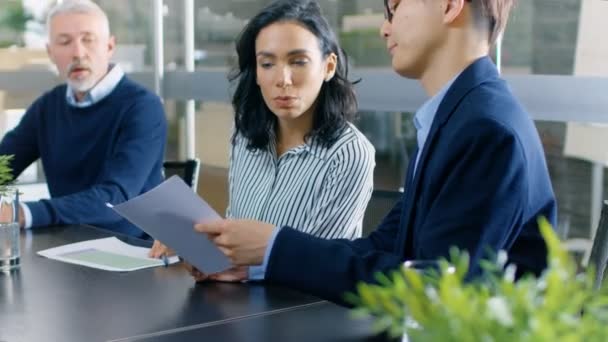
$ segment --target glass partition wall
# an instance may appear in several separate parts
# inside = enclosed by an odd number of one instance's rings
[[[608,1],[592,0],[530,0],[518,2],[502,41],[501,57],[502,71],[517,96],[535,119],[542,140],[559,205],[559,232],[568,237],[589,238],[599,214],[595,209],[605,196],[608,182],[603,175],[606,161],[598,157],[597,149],[608,151],[608,144],[587,144],[591,131],[608,138],[608,98],[604,95],[608,89],[608,47],[602,43],[608,24],[602,20],[608,13]],[[203,162],[199,193],[216,198],[210,201],[221,212],[225,206],[225,179],[233,111],[229,103],[230,89],[226,76],[235,61],[234,40],[251,15],[271,1],[267,0],[123,0],[96,0],[107,13],[119,44],[115,60],[137,80],[153,89],[155,64],[154,2],[160,2],[163,27],[163,70],[162,93],[170,126],[167,159],[185,159],[186,100],[195,100],[195,153]],[[339,36],[342,45],[349,55],[354,78],[363,80],[357,87],[361,112],[356,123],[377,148],[375,186],[382,189],[397,189],[402,186],[403,176],[415,142],[415,132],[412,122],[413,113],[427,98],[415,81],[401,79],[393,73],[378,30],[383,18],[382,0],[320,0],[324,13]],[[32,13],[32,0],[4,2],[0,5],[0,13],[19,13],[19,4],[26,15],[14,15],[12,21],[3,16],[0,20],[0,77],[0,110],[4,113],[23,109],[41,93],[58,82],[44,53],[44,13]],[[186,72],[185,43],[188,37],[184,24],[184,16],[190,9],[194,17],[194,72]]]

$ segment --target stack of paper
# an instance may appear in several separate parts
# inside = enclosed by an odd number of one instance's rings
[[[115,237],[106,238],[75,243],[45,250],[37,252],[40,255],[52,259],[74,264],[81,265],[104,270],[122,272],[131,271],[164,265],[163,260],[148,258],[147,256],[150,249],[141,247],[132,246],[123,242]],[[177,257],[170,257],[168,263],[174,263],[179,261]]]

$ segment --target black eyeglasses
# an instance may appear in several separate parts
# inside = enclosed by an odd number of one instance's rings
[[[390,7],[389,2],[391,0],[384,0],[384,4],[385,10],[384,14],[385,18],[388,22],[392,22],[392,19],[395,11],[397,7],[400,3],[402,1],[396,1],[392,7],[393,8]],[[466,0],[467,2],[471,2],[473,0]]]

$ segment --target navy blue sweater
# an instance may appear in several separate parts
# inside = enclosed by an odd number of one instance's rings
[[[144,233],[106,207],[105,203],[118,204],[149,190],[162,181],[162,166],[166,137],[167,126],[162,103],[156,95],[124,77],[108,97],[89,107],[79,108],[68,105],[66,98],[66,85],[61,85],[43,95],[32,104],[17,127],[6,135],[0,144],[0,154],[14,154],[12,165],[14,175],[17,176],[29,165],[40,157],[52,199],[26,203],[32,212],[32,227],[55,225],[88,224],[143,238]]]

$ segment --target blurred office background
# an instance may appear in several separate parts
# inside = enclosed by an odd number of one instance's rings
[[[604,36],[608,29],[608,0],[519,0],[499,50],[492,57],[500,59],[502,71],[535,119],[545,150],[559,205],[559,229],[566,237],[589,239],[597,219],[599,201],[605,197],[608,181],[603,175],[608,157],[608,128],[608,108],[605,104],[608,90],[608,49]],[[251,16],[270,0],[151,0],[96,0],[107,13],[119,44],[115,61],[140,79],[150,81],[159,59],[155,55],[155,5],[159,5],[163,23],[162,90],[171,129],[166,153],[167,159],[185,159],[187,154],[186,94],[195,94],[195,138],[194,153],[203,162],[198,190],[221,212],[226,204],[226,180],[232,111],[228,101],[230,93],[225,78],[235,60],[234,39]],[[389,59],[377,30],[383,19],[383,0],[319,0],[326,16],[337,33],[353,67],[353,78],[362,77],[362,83],[358,87],[362,109],[357,124],[375,146],[377,164],[375,182],[376,188],[394,190],[399,188],[415,142],[415,132],[412,122],[413,112],[426,98],[415,82],[400,80],[391,73]],[[45,89],[41,86],[58,82],[44,50],[46,33],[44,24],[45,10],[53,0],[2,0],[0,4],[0,126],[3,130],[15,124],[23,110]],[[194,18],[194,72],[185,74],[185,43],[184,16],[191,8]],[[41,177],[34,166],[23,181],[33,181]]]

